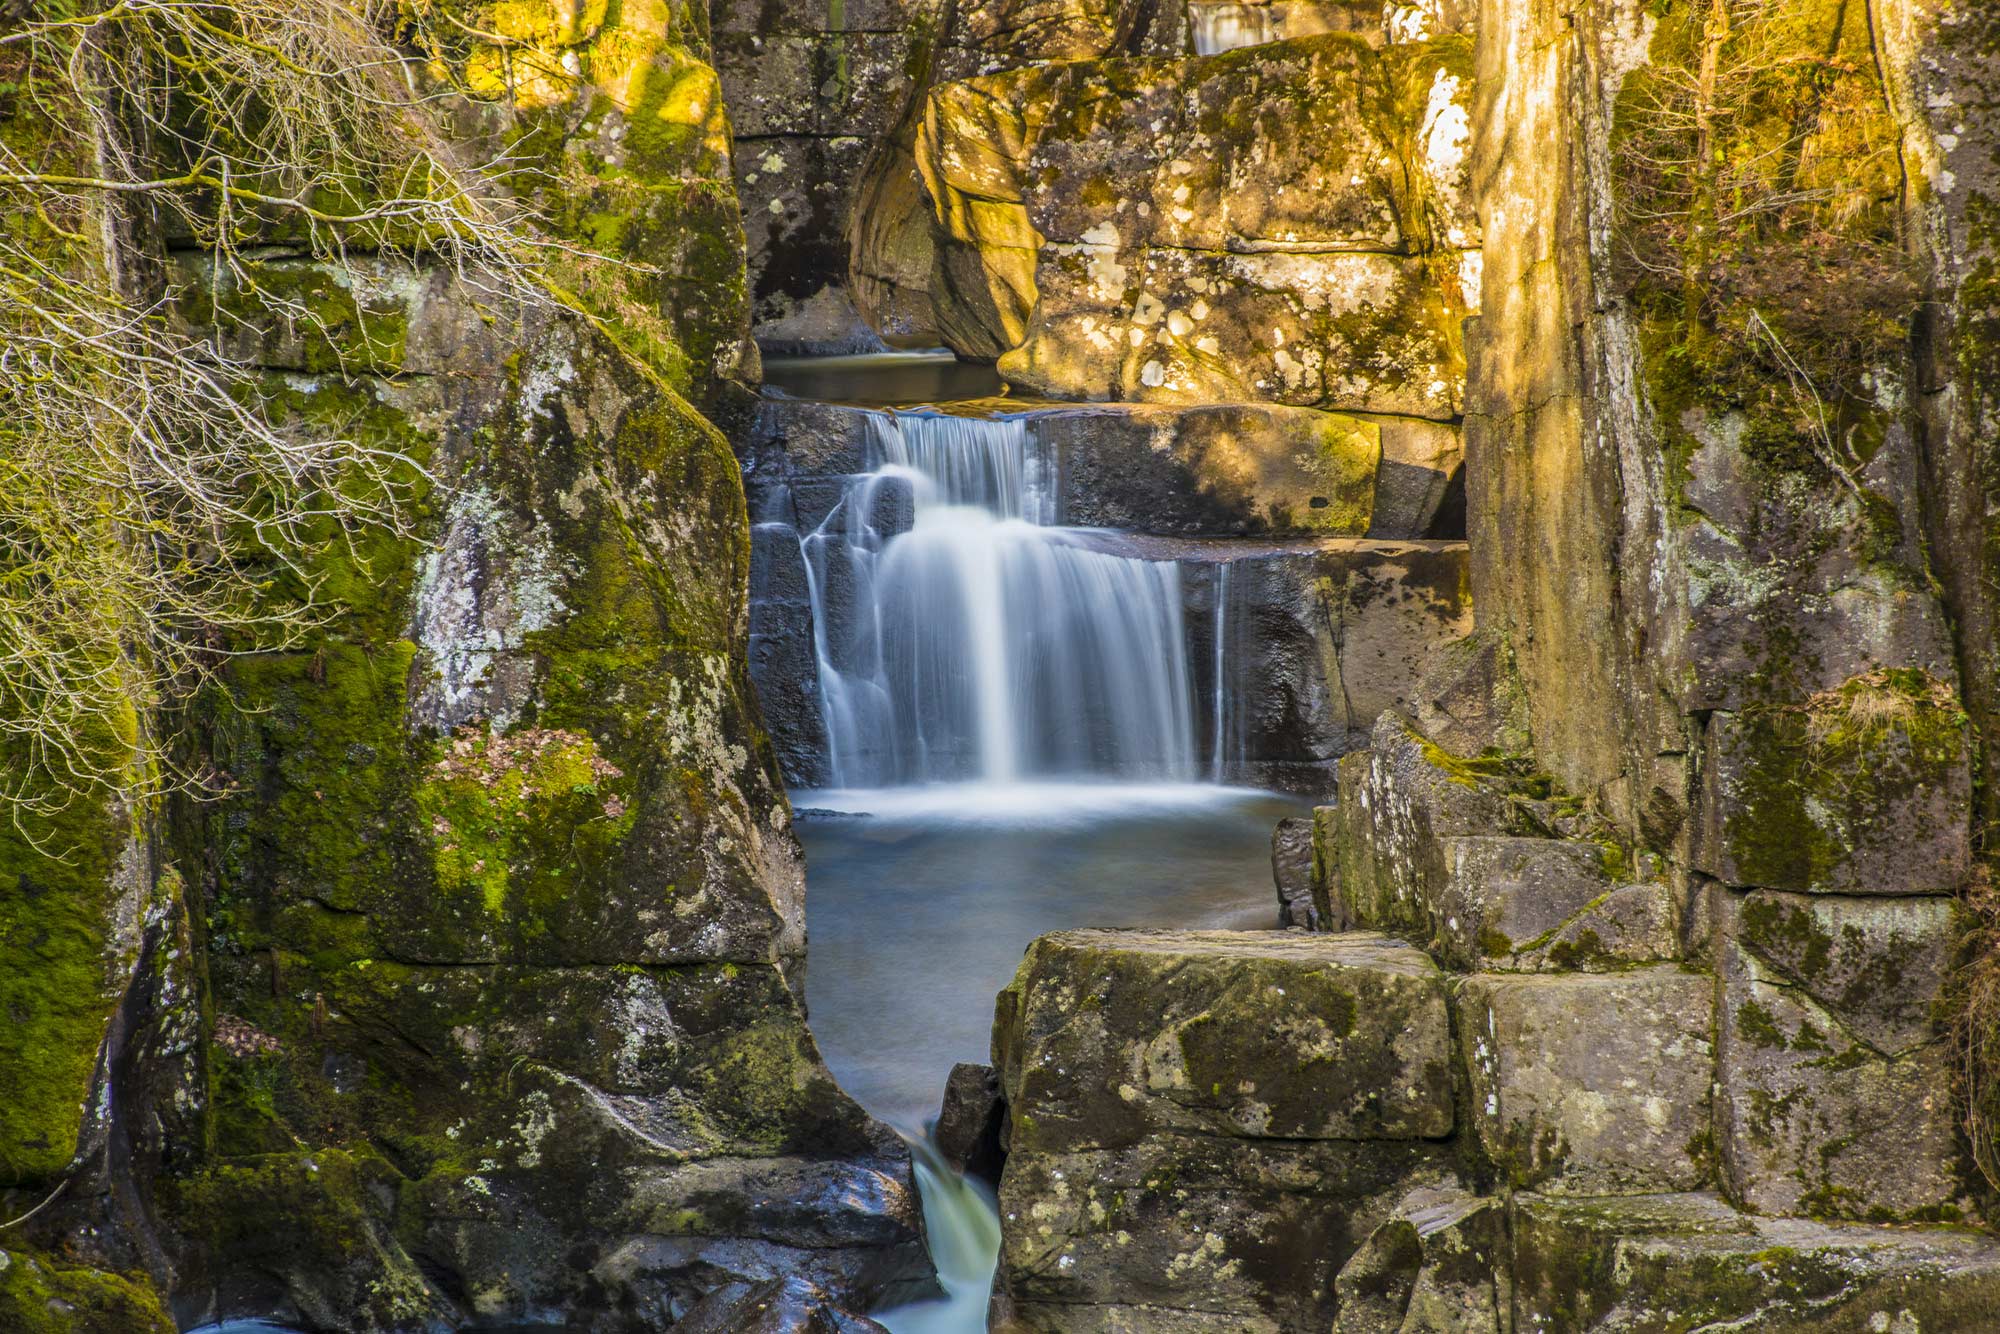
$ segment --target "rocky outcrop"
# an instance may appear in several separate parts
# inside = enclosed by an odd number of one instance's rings
[[[950,84],[930,94],[916,155],[939,219],[938,279],[931,293],[946,341],[966,355],[996,358],[1009,381],[1053,397],[1177,402],[1254,401],[1452,419],[1463,365],[1456,331],[1476,269],[1477,233],[1463,191],[1470,50],[1461,38],[1375,49],[1349,38],[1323,37],[1185,61],[1121,61],[1037,67]]]
[[[1450,1034],[1441,975],[1418,950],[1378,937],[1216,932],[1080,931],[1039,939],[996,1006],[994,1052],[1006,1101],[1008,1156],[999,1199],[1004,1225],[1000,1281],[1014,1318],[1029,1330],[1285,1330],[1325,1323],[1333,1315],[1333,1274],[1412,1185],[1440,1177],[1449,1158],[1437,1142],[1453,1130]]]
[[[41,1330],[61,1310],[80,1328],[158,1328],[162,1296],[182,1323],[256,1314],[311,1330],[390,1331],[567,1319],[606,1329],[661,1328],[720,1286],[807,1279],[825,1304],[859,1305],[930,1284],[905,1149],[833,1084],[804,1021],[803,877],[789,809],[746,677],[748,526],[734,454],[695,403],[721,410],[744,393],[727,378],[752,368],[726,120],[698,18],[663,4],[573,13],[487,5],[441,60],[468,150],[551,141],[546,235],[638,262],[562,271],[550,298],[423,249],[314,258],[273,243],[223,271],[153,234],[175,319],[252,370],[263,411],[300,432],[348,433],[399,461],[416,501],[400,528],[362,529],[270,568],[276,596],[316,587],[328,614],[290,645],[234,643],[214,689],[168,718],[208,788],[200,800],[110,800],[69,814],[62,845],[6,842],[6,999],[23,1020],[0,1039],[0,1078],[29,1082],[0,1131],[0,1214],[34,1214],[0,1261],[0,1325]]]

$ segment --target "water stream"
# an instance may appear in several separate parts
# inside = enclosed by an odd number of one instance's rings
[[[809,869],[807,994],[814,1032],[836,1079],[874,1114],[917,1138],[938,1110],[947,1073],[955,1062],[988,1060],[994,997],[1009,981],[1027,944],[1041,933],[1082,926],[1259,929],[1274,925],[1275,907],[1268,860],[1272,825],[1304,805],[1281,795],[1203,784],[1053,782],[937,785],[893,790],[795,793]],[[974,1334],[982,1329],[998,1234],[990,1197],[918,1154],[932,1252],[954,1301],[876,1316],[898,1334]]]
[[[801,533],[788,495],[776,496],[766,520],[797,537],[809,603],[828,789],[794,794],[810,872],[808,998],[816,1036],[835,1076],[865,1107],[912,1138],[930,1239],[948,1299],[879,1315],[895,1334],[970,1334],[983,1329],[1000,1233],[991,1193],[951,1172],[923,1139],[954,1063],[987,1061],[993,1001],[1034,936],[1074,926],[1271,927],[1275,916],[1268,858],[1270,828],[1298,804],[1266,793],[1224,787],[1234,728],[1225,659],[1243,628],[1230,613],[1224,564],[1215,605],[1213,689],[1197,700],[1188,661],[1180,567],[1173,558],[1113,531],[1058,526],[1054,461],[1020,417],[965,417],[881,407],[866,423],[864,470],[840,482],[837,502]],[[1212,753],[1202,754],[1195,718],[1211,709]]]
[[[1179,567],[1173,562],[1120,554],[1117,534],[1055,526],[1048,464],[1023,420],[886,412],[869,419],[867,471],[848,480],[841,499],[815,528],[798,536],[812,605],[819,698],[832,783],[845,789],[970,779],[992,783],[1059,776],[1186,781],[1196,776],[1195,732],[1184,646]]]

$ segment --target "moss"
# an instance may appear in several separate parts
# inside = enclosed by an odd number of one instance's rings
[[[590,737],[559,729],[529,729],[498,737],[469,729],[439,746],[438,756],[415,793],[416,814],[429,831],[438,887],[445,893],[476,892],[488,913],[498,915],[509,909],[510,886],[518,909],[531,901],[544,910],[560,911],[569,885],[564,874],[580,863],[606,861],[631,827],[633,817],[618,782],[623,772],[600,756]],[[541,924],[529,922],[529,935]]]
[[[1925,794],[1946,792],[1967,751],[1968,720],[1948,686],[1919,671],[1875,672],[1853,679],[1799,707],[1762,707],[1741,716],[1725,743],[1731,772],[1724,831],[1737,883],[1804,889],[1834,887],[1861,837],[1914,806]],[[1926,830],[1905,827],[1904,836],[1922,836]]]
[[[270,366],[286,366],[309,373],[394,374],[403,370],[409,315],[403,298],[388,290],[365,298],[356,295],[362,272],[306,261],[251,261],[224,271],[197,264],[177,296],[180,314],[195,325],[214,330],[228,346],[255,349],[249,359]]]
[[[23,1249],[0,1249],[0,1328],[11,1334],[173,1334],[177,1327],[156,1291],[143,1276],[127,1276],[100,1270],[60,1265],[47,1257]]]
[[[1736,1028],[1740,1034],[1755,1045],[1783,1050],[1789,1045],[1773,1014],[1755,1001],[1748,1001],[1741,1006],[1736,1015]]]
[[[16,821],[0,819],[0,978],[0,1158],[0,1186],[44,1182],[63,1170],[74,1154],[97,1054],[117,994],[110,980],[117,962],[107,957],[119,855],[134,831],[112,792],[63,796],[51,786],[45,794],[60,807],[48,813],[16,808]],[[12,760],[11,773],[33,773],[18,742],[6,742],[0,755]],[[103,736],[97,749],[114,761],[120,747],[116,737]]]

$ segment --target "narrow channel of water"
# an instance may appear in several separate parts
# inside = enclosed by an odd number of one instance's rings
[[[1269,864],[1270,831],[1277,820],[1302,810],[1303,802],[1259,791],[1195,784],[1021,783],[956,785],[794,794],[809,868],[807,994],[814,1033],[839,1083],[877,1116],[918,1139],[938,1110],[947,1073],[957,1061],[988,1061],[993,999],[1010,979],[1029,941],[1046,932],[1082,926],[1262,929],[1275,925],[1276,907]],[[999,1233],[990,1198],[920,1153],[918,1168],[934,1255],[953,1300],[877,1316],[897,1334],[975,1334],[982,1329]]]

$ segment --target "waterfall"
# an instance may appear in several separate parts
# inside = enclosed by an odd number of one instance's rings
[[[1213,696],[1211,780],[1219,784],[1225,780],[1224,758],[1228,733],[1226,649],[1229,623],[1228,610],[1231,563],[1223,560],[1216,567],[1215,577],[1213,639]]]
[[[951,780],[1002,782],[1057,775],[1189,780],[1196,771],[1194,728],[1184,646],[1179,567],[1118,553],[1112,534],[1056,527],[1051,463],[1023,421],[885,412],[870,418],[865,472],[846,480],[839,502],[800,540],[813,616],[820,699],[832,783],[847,788]]]
[[[1212,55],[1235,49],[1265,44],[1277,40],[1278,34],[1269,6],[1228,3],[1196,3],[1189,6],[1189,17],[1196,55]]]

